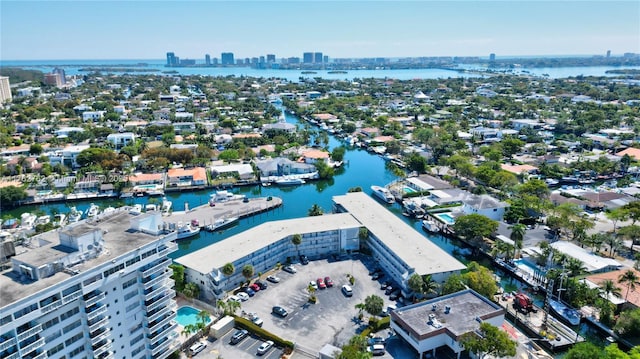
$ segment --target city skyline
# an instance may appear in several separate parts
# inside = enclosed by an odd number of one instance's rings
[[[237,59],[276,53],[277,58],[300,57],[303,52],[322,52],[333,58],[449,56],[475,56],[486,57],[493,52],[498,57],[521,56],[604,55],[609,49],[612,55],[640,52],[640,4],[636,1],[538,1],[414,1],[402,2],[370,1],[248,2],[207,1],[191,2],[122,1],[113,2],[93,1],[42,1],[33,6],[33,1],[1,1],[0,60],[113,59],[162,59],[168,50],[181,54],[181,58],[204,59],[206,53],[216,57],[223,52],[233,52]]]

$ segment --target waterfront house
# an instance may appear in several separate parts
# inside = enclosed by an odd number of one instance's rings
[[[610,294],[608,298],[610,302],[618,306],[623,305],[635,308],[640,308],[640,291],[636,290],[629,290],[628,293],[626,284],[618,282],[620,276],[629,270],[634,271],[636,276],[640,277],[640,271],[632,268],[626,268],[607,272],[592,274],[584,278],[585,283],[592,288],[599,288],[602,283],[607,280],[611,280],[620,291],[621,295],[620,297]]]
[[[173,168],[168,170],[167,174],[167,178],[168,186],[174,187],[195,186],[203,186],[207,184],[207,180],[206,169],[202,167],[196,167],[188,169],[182,168]]]
[[[328,152],[319,150],[312,149],[305,151],[302,154],[302,158],[305,164],[314,164],[319,161],[322,162],[328,163],[329,159],[330,156]]]
[[[230,175],[236,177],[241,180],[247,181],[250,180],[255,179],[255,177],[252,166],[249,164],[243,164],[242,163],[238,164],[220,165],[210,167],[211,168],[212,179],[218,177],[222,175]]]
[[[293,175],[311,174],[317,171],[314,165],[312,164],[303,163],[292,161],[286,158],[278,157],[278,158],[262,160],[255,163],[260,173],[260,178],[271,177],[277,177]]]
[[[390,311],[391,328],[410,346],[419,353],[419,357],[423,358],[425,354],[430,354],[432,358],[436,358],[436,349],[443,346],[449,347],[456,355],[458,359],[464,350],[460,340],[464,334],[477,332],[483,322],[488,323],[500,328],[504,321],[504,309],[471,289],[461,291]]]
[[[131,185],[135,186],[142,185],[148,185],[152,184],[157,185],[164,185],[164,181],[165,175],[164,173],[138,173],[128,177],[128,181]]]
[[[466,214],[480,214],[497,221],[501,221],[504,215],[506,208],[508,208],[508,204],[486,194],[480,195],[476,195],[469,193],[462,201],[463,205],[461,210]]]
[[[72,168],[76,168],[80,167],[76,160],[78,155],[84,150],[89,149],[91,145],[69,145],[61,150],[54,151],[53,153],[49,154],[49,160],[51,165],[54,166],[57,164],[61,164],[68,167]]]
[[[292,124],[284,122],[277,122],[279,123],[265,124],[262,127],[262,132],[273,131],[279,131],[287,133],[295,133],[296,131],[296,126]]]

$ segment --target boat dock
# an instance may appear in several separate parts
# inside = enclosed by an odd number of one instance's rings
[[[528,335],[536,340],[540,345],[553,352],[558,352],[567,349],[577,343],[585,341],[585,339],[572,329],[550,315],[546,314],[542,308],[534,307],[533,311],[526,313],[514,309],[512,297],[506,298],[502,296],[496,296],[495,301],[505,309],[505,316],[513,322],[515,326],[521,329]],[[545,314],[546,316],[546,328],[545,325]]]
[[[215,206],[207,204],[183,211],[175,211],[169,214],[164,215],[165,221],[176,223],[180,222],[185,223],[190,223],[194,220],[198,221],[200,228],[209,224],[213,224],[216,219],[224,219],[233,217],[244,218],[274,209],[282,205],[282,199],[277,197],[260,197],[258,198],[250,198],[249,202],[244,202],[243,199],[235,199],[219,202],[215,202]]]

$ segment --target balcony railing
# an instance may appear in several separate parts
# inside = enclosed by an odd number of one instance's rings
[[[154,355],[158,354],[169,346],[170,346],[172,341],[168,338],[165,341],[156,345],[151,347],[151,354]]]
[[[144,289],[146,290],[159,283],[160,283],[170,275],[167,273],[162,273],[157,277],[152,279],[147,282],[144,283]]]
[[[85,299],[85,307],[90,307],[93,305],[106,298],[106,296],[105,294],[101,292],[91,297],[92,298]]]
[[[82,296],[82,291],[80,290],[77,291],[72,293],[64,297],[63,298],[62,300],[63,304],[66,304]]]
[[[156,312],[147,315],[147,320],[148,322],[152,322],[170,311],[174,311],[174,313],[177,309],[177,305],[174,302],[165,307],[161,307],[161,309]]]
[[[172,279],[168,279],[163,285],[158,287],[158,288],[153,289],[147,293],[145,293],[145,301],[148,300],[152,299],[156,296],[169,288],[172,288],[176,282]]]
[[[17,341],[15,337],[11,337],[9,338],[5,338],[5,340],[1,343],[0,344],[0,352],[1,352],[11,347],[12,346],[17,344]]]
[[[93,335],[92,333],[91,338],[91,344],[92,346],[97,344],[98,343],[102,340],[107,339],[110,335],[110,330],[107,328],[105,328],[102,332],[98,331],[98,334]]]
[[[166,305],[171,299],[174,295],[173,291],[168,291],[163,296],[146,301],[145,303],[147,311],[151,311],[162,305]]]
[[[170,314],[165,318],[156,323],[150,323],[148,324],[149,332],[153,332],[161,328],[166,324],[168,323],[176,317],[176,313],[174,312],[170,312]]]
[[[168,242],[164,245],[168,248],[163,249],[158,251],[157,255],[160,257],[166,256],[167,255],[177,250],[178,249],[178,245],[172,242]]]
[[[20,359],[20,356],[18,352],[11,354],[7,356],[3,357],[3,359]]]
[[[17,337],[19,342],[20,342],[42,331],[42,327],[40,323],[34,327],[27,330],[21,333],[19,333]]]
[[[62,306],[63,304],[61,300],[58,300],[45,306],[41,308],[41,312],[44,314],[45,314]]]
[[[157,271],[162,270],[166,267],[171,263],[171,259],[167,258],[154,265],[148,269],[147,269],[142,272],[142,276],[143,278],[147,277],[151,275]]]
[[[35,342],[19,350],[23,353],[29,353],[45,345],[45,341],[43,337]]]
[[[108,322],[108,318],[106,317],[89,326],[89,332],[92,332],[107,324]]]
[[[177,332],[173,332],[167,337],[169,345],[164,350],[160,350],[156,351],[156,354],[152,354],[152,359],[164,359],[171,355],[174,352],[179,349],[179,343],[176,339],[180,336]],[[163,343],[158,346],[164,345]]]
[[[92,312],[87,313],[87,319],[90,321],[102,314],[105,314],[107,311],[107,307],[104,305],[99,307],[98,308],[91,311]]]
[[[114,359],[115,357],[115,356],[114,352],[110,351],[105,353],[104,353],[97,359]]]
[[[106,352],[112,349],[112,345],[110,341],[105,341],[105,343],[99,347],[93,350],[94,356],[97,357]]]
[[[152,334],[149,338],[152,345],[157,342],[161,339],[165,337],[168,333],[176,329],[178,325],[177,322],[173,321],[170,325],[168,325],[163,329],[157,332]]]
[[[43,352],[31,358],[32,359],[44,359],[48,358],[47,353],[45,352]]]

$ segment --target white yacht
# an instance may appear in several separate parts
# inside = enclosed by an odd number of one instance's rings
[[[45,215],[37,217],[35,224],[36,226],[39,225],[43,225],[47,224],[51,222],[51,217],[48,215]]]
[[[81,220],[82,216],[82,212],[80,212],[74,205],[71,209],[70,213],[68,215],[68,219],[69,223],[75,223]]]
[[[56,225],[62,227],[66,225],[67,221],[67,215],[61,213],[54,215],[54,225]]]
[[[163,197],[162,201],[161,212],[164,214],[169,214],[171,211],[172,206],[172,202],[170,201],[165,197]]]
[[[239,218],[237,217],[231,217],[229,218],[220,218],[215,220],[212,224],[205,226],[205,229],[212,232],[218,230],[225,228],[231,225],[239,220]]]
[[[387,188],[374,185],[370,187],[373,192],[373,195],[379,199],[389,204],[391,204],[395,203],[395,198]]]
[[[21,229],[25,229],[29,230],[34,228],[36,221],[38,217],[37,216],[30,213],[23,213],[21,216],[20,227]]]
[[[135,204],[129,211],[130,214],[134,215],[138,215],[142,213],[142,205],[140,204]]]
[[[102,212],[102,214],[107,214],[115,212],[116,209],[113,207],[109,207],[105,208]]]
[[[177,227],[177,240],[184,239],[192,237],[196,235],[200,232],[200,228],[199,226],[195,226],[190,223],[179,223]]]
[[[305,179],[295,178],[283,178],[275,181],[276,184],[282,186],[287,186],[300,185],[305,183]]]
[[[89,208],[88,208],[86,212],[86,216],[87,218],[91,218],[97,216],[99,212],[99,207],[93,203],[91,203]]]

